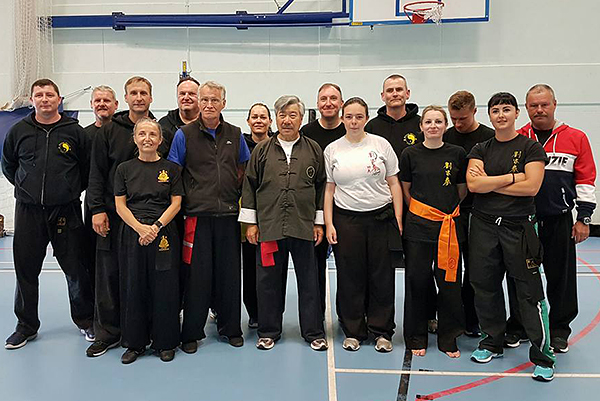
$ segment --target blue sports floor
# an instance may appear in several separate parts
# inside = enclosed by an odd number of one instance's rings
[[[421,358],[406,356],[402,337],[403,271],[397,271],[397,302],[396,323],[399,328],[394,339],[394,352],[381,355],[374,350],[372,342],[365,343],[358,352],[351,353],[342,349],[343,334],[339,328],[333,306],[335,298],[335,266],[330,258],[330,295],[326,322],[330,345],[329,351],[320,353],[311,350],[299,335],[294,274],[290,273],[283,337],[270,352],[255,349],[256,332],[248,329],[244,312],[245,347],[235,348],[218,341],[215,325],[210,321],[207,325],[207,339],[203,340],[196,354],[188,355],[178,350],[174,362],[164,364],[154,355],[147,354],[131,365],[120,364],[121,349],[115,349],[98,358],[87,358],[84,351],[89,345],[70,320],[65,280],[54,259],[49,255],[40,278],[40,315],[42,323],[38,338],[19,350],[0,350],[0,401],[108,401],[198,400],[207,401],[304,401],[483,400],[511,401],[556,400],[574,401],[599,399],[600,387],[600,297],[600,239],[591,238],[578,248],[580,313],[574,324],[569,353],[557,355],[556,377],[552,383],[537,383],[530,378],[532,368],[528,363],[528,344],[505,351],[504,357],[481,366],[469,361],[470,352],[476,347],[477,339],[462,337],[458,343],[463,356],[454,361],[437,351],[433,335],[426,357]],[[12,312],[15,277],[12,262],[11,237],[0,239],[0,334],[3,339],[12,333],[16,322]]]

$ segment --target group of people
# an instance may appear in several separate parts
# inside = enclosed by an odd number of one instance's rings
[[[281,337],[290,253],[296,274],[301,335],[315,351],[328,349],[324,325],[327,248],[332,245],[337,271],[336,313],[345,336],[342,348],[355,352],[371,336],[378,352],[391,352],[395,325],[395,267],[405,267],[404,341],[415,357],[426,355],[429,331],[437,331],[437,348],[452,358],[460,357],[456,339],[463,334],[482,338],[470,359],[483,364],[503,355],[503,347],[515,347],[529,339],[534,380],[552,381],[556,352],[567,352],[570,324],[577,315],[575,244],[587,239],[595,202],[595,164],[586,134],[555,119],[556,97],[550,85],[536,84],[526,93],[525,105],[531,122],[517,132],[518,102],[512,94],[499,91],[488,100],[487,110],[493,129],[477,122],[475,97],[465,90],[450,96],[447,109],[432,104],[419,113],[418,105],[408,102],[411,94],[406,78],[394,74],[384,80],[380,99],[385,103],[369,121],[369,107],[359,96],[344,100],[339,85],[325,83],[316,92],[320,118],[302,126],[306,106],[296,95],[281,96],[274,104],[276,132],[271,131],[273,120],[269,106],[257,102],[248,110],[248,135],[222,118],[227,99],[225,87],[211,80],[202,84],[189,76],[177,83],[178,107],[157,122],[151,112],[152,85],[145,77],[131,77],[124,85],[127,110],[119,112],[115,92],[105,85],[94,88],[91,103],[97,121],[85,129],[58,111],[59,88],[47,78],[33,83],[31,98],[35,111],[12,128],[5,141],[2,158],[3,173],[16,188],[14,254],[17,285],[15,304],[18,326],[6,342],[6,349],[20,348],[36,337],[40,324],[37,313],[38,278],[49,241],[67,278],[73,320],[91,343],[85,354],[93,358],[120,344],[126,349],[121,362],[132,363],[151,346],[164,362],[172,360],[179,345],[185,353],[196,353],[211,308],[215,315],[219,337],[234,347],[242,347],[241,311],[242,291],[251,329],[257,328],[257,349],[270,350]],[[506,274],[511,315],[507,323],[502,282]],[[81,218],[80,193],[86,189],[85,219]],[[541,283],[542,266],[547,279],[546,291]]]

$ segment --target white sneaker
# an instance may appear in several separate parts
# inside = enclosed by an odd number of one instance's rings
[[[379,352],[386,353],[391,352],[393,349],[393,345],[391,341],[382,336],[379,336],[376,340],[375,350]]]
[[[311,342],[310,345],[311,348],[316,351],[323,351],[328,349],[328,344],[325,338],[319,338],[321,339],[316,339]]]
[[[273,348],[275,344],[275,343],[274,339],[270,338],[259,338],[256,344],[256,348],[263,350],[269,350]]]
[[[343,343],[342,345],[343,349],[350,351],[356,351],[360,349],[360,342],[355,338],[346,338]]]

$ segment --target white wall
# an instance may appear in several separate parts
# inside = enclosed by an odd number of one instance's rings
[[[55,77],[65,95],[88,85],[109,84],[122,96],[122,85],[129,76],[136,74],[147,76],[155,85],[153,112],[159,117],[176,106],[175,85],[182,60],[188,60],[194,76],[201,81],[210,79],[222,82],[228,89],[228,107],[224,114],[227,119],[243,127],[247,107],[258,100],[271,104],[279,95],[293,93],[303,98],[309,107],[315,107],[316,88],[326,80],[341,84],[345,97],[356,95],[364,97],[373,109],[380,106],[381,81],[392,72],[407,76],[412,92],[412,100],[422,106],[432,103],[445,104],[449,95],[460,89],[472,90],[480,105],[479,119],[488,122],[484,105],[491,94],[497,91],[511,91],[522,102],[527,89],[534,83],[545,82],[554,87],[560,104],[557,117],[587,131],[595,148],[600,151],[600,102],[597,96],[600,91],[600,54],[597,41],[600,36],[600,25],[566,14],[563,2],[540,0],[504,0],[491,2],[489,23],[400,26],[314,28],[280,28],[239,30],[222,28],[134,29],[115,31],[108,29],[63,29],[54,31]],[[207,13],[211,12],[230,13],[240,9],[257,12],[275,12],[274,1],[191,1],[187,0],[155,1],[129,0],[102,2],[95,0],[54,0],[54,14],[108,14],[113,11],[132,13]],[[339,1],[297,0],[289,11],[340,11]],[[91,123],[88,94],[68,100],[68,109],[81,109],[81,124]],[[568,5],[591,16],[600,14],[600,3],[587,0],[572,0]],[[0,80],[4,79],[4,61],[0,57]],[[524,110],[518,124],[524,124],[527,119]]]

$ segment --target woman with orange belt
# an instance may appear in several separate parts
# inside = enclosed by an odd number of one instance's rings
[[[441,106],[428,106],[423,112],[420,125],[425,137],[424,142],[405,149],[400,157],[400,178],[404,195],[409,206],[403,234],[406,265],[404,317],[404,335],[406,346],[416,356],[424,356],[428,343],[427,320],[428,290],[433,273],[439,291],[437,299],[438,321],[438,349],[452,358],[458,358],[460,354],[455,339],[464,332],[464,315],[461,298],[461,271],[459,261],[459,240],[454,219],[459,216],[459,203],[466,195],[465,171],[466,165],[466,155],[463,148],[442,142],[448,123],[446,113]]]

